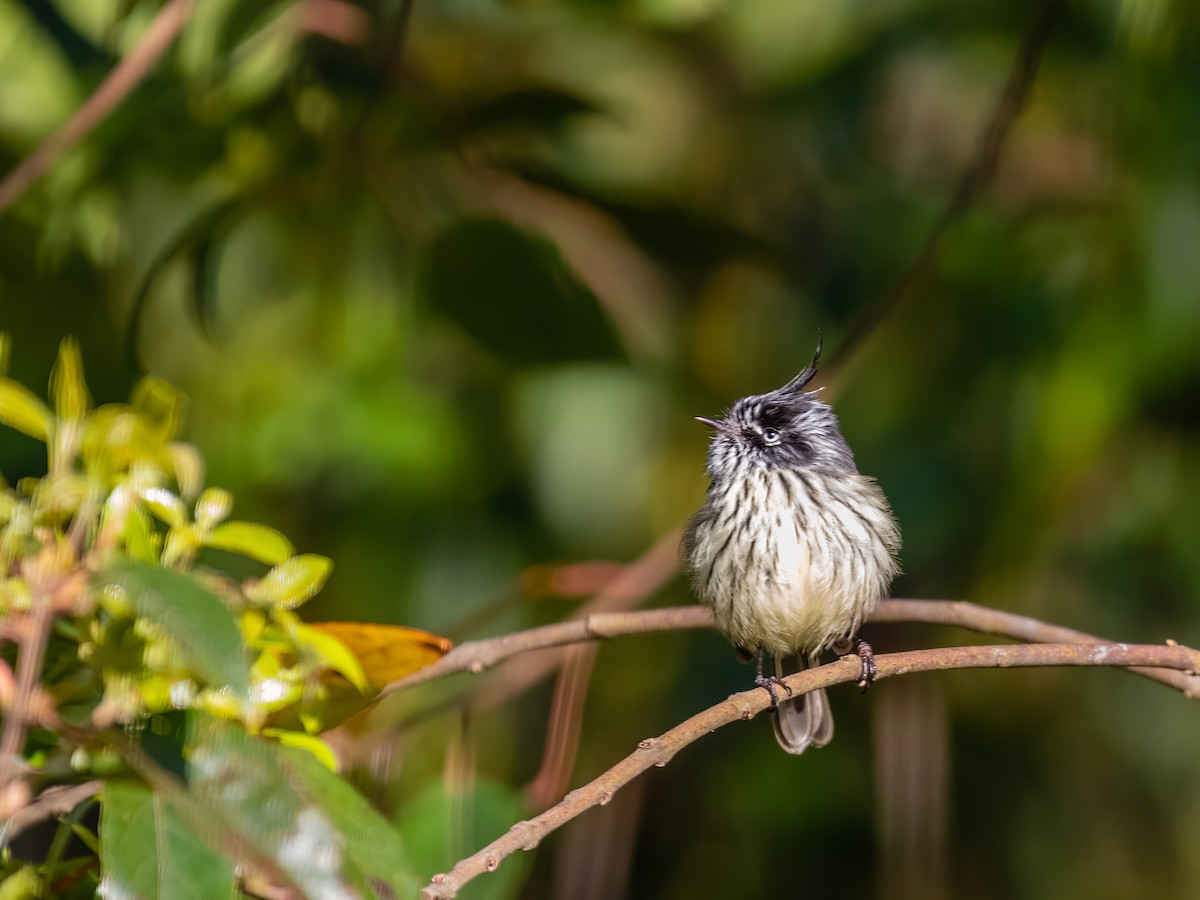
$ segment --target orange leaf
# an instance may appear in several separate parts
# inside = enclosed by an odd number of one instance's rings
[[[322,622],[309,625],[339,640],[357,657],[370,685],[377,690],[388,684],[436,661],[449,651],[453,645],[448,639],[420,629],[371,623],[341,622]]]

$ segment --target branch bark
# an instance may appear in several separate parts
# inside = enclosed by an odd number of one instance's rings
[[[422,892],[423,900],[447,900],[480,874],[495,871],[506,857],[518,851],[535,849],[542,839],[588,809],[608,803],[616,791],[650,768],[665,766],[677,752],[712,731],[738,720],[751,719],[769,706],[767,692],[757,689],[735,694],[657,737],[641,741],[636,750],[590,783],[568,794],[561,802],[532,819],[514,824],[507,833],[472,855],[458,862],[449,873],[435,875]],[[957,669],[1065,666],[1147,667],[1193,673],[1200,669],[1200,652],[1173,643],[1165,646],[1097,643],[1053,643],[943,648],[886,654],[876,657],[879,680],[909,673]],[[830,664],[789,676],[785,682],[795,695],[858,679],[861,667],[858,658],[850,655]]]
[[[716,627],[710,611],[701,605],[637,611],[592,614],[573,620],[458,645],[437,662],[386,686],[380,696],[459,672],[481,673],[506,659],[521,653],[623,636]],[[916,623],[946,625],[1027,642],[1101,644],[1110,642],[1105,638],[1031,618],[997,610],[964,601],[895,599],[883,601],[866,620],[870,623]],[[1172,670],[1134,668],[1135,673],[1180,690],[1190,699],[1200,699],[1200,678]]]
[[[193,0],[171,0],[158,13],[134,49],[119,62],[88,99],[59,130],[47,138],[0,182],[0,215],[38,179],[42,176],[59,157],[82,139],[118,105],[143,79],[170,45],[192,12]]]
[[[80,803],[93,797],[101,791],[104,782],[97,779],[74,785],[49,787],[26,806],[16,811],[5,823],[4,834],[5,843],[9,842],[30,827],[48,819],[67,815]]]

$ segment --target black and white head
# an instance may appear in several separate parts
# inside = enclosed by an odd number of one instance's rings
[[[821,348],[820,339],[811,363],[794,378],[782,387],[764,394],[745,397],[735,402],[723,419],[697,418],[714,429],[708,460],[709,473],[714,482],[743,470],[785,468],[830,472],[857,472],[853,454],[841,433],[837,418],[831,408],[819,399],[818,392],[803,390],[816,374]]]

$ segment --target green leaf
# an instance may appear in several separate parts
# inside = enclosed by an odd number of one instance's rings
[[[412,874],[398,834],[357,791],[308,752],[251,737],[234,725],[210,719],[197,720],[189,781],[191,795],[212,807],[247,842],[284,872],[309,897],[415,897],[419,888]]]
[[[198,450],[192,445],[180,442],[171,442],[167,447],[167,453],[181,496],[188,498],[194,498],[202,487],[204,472],[204,460]]]
[[[32,865],[24,865],[14,873],[4,878],[0,885],[0,900],[32,900],[46,896],[46,887],[38,872],[37,866]]]
[[[276,566],[254,585],[246,589],[247,596],[255,601],[286,609],[292,609],[304,603],[320,590],[332,570],[332,561],[325,557],[314,554],[305,554],[291,558]]]
[[[274,529],[258,523],[235,521],[219,525],[211,530],[203,539],[204,546],[237,553],[271,565],[280,564],[292,557],[296,549],[286,537]],[[201,504],[197,503],[198,514]]]
[[[134,560],[149,564],[157,563],[158,558],[158,549],[153,538],[153,526],[149,516],[141,508],[134,508],[130,512],[121,535],[128,555]]]
[[[165,442],[174,436],[182,419],[183,411],[183,396],[178,389],[167,382],[147,375],[135,385],[130,398],[130,404],[145,416],[159,440]]]
[[[620,357],[621,349],[613,328],[595,297],[572,272],[554,244],[544,238],[514,228],[495,219],[462,222],[439,237],[430,252],[426,285],[434,303],[480,344],[509,362],[538,364]]]
[[[100,834],[103,851],[103,873],[98,895],[103,897],[175,900],[238,897],[236,882],[232,865],[192,832],[170,799],[140,784],[111,781],[104,787]]]
[[[78,343],[74,337],[68,337],[61,342],[58,358],[52,371],[50,385],[58,417],[65,421],[74,421],[83,419],[89,409],[91,402],[84,377],[82,361]]]
[[[360,661],[350,649],[339,639],[316,628],[297,622],[289,630],[298,644],[310,648],[327,667],[341,674],[365,696],[373,692]]]
[[[338,763],[337,758],[332,749],[327,743],[317,736],[281,728],[267,728],[262,731],[263,736],[275,738],[281,745],[298,749],[310,754],[331,772],[336,772]]]
[[[232,494],[226,489],[215,487],[210,487],[203,492],[197,500],[195,505],[194,516],[196,523],[203,528],[212,528],[225,519],[229,514],[232,508],[233,502]]]
[[[229,687],[242,703],[249,695],[249,670],[240,631],[234,616],[217,597],[185,573],[136,562],[121,562],[101,573],[102,582],[119,586],[128,595],[137,613],[161,627],[179,648],[187,667],[211,687]]]
[[[147,506],[160,520],[174,528],[177,528],[187,523],[187,512],[183,502],[174,494],[165,488],[150,486],[139,490],[139,496]]]
[[[149,515],[141,505],[132,486],[125,482],[115,486],[106,500],[101,516],[100,529],[101,539],[105,542],[112,542],[115,533],[128,556],[140,562],[153,563],[158,562],[158,548],[154,539],[154,527]]]
[[[461,139],[476,135],[480,132],[502,129],[525,128],[536,129],[543,134],[563,128],[580,116],[602,112],[601,108],[589,99],[551,87],[534,85],[470,104],[450,116],[448,122],[438,125],[441,136]]]
[[[53,421],[52,413],[31,391],[13,380],[6,378],[0,378],[0,422],[36,439],[44,442],[48,440]]]

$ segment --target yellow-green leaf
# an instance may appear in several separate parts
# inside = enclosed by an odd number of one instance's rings
[[[336,756],[330,746],[316,736],[290,730],[277,728],[265,728],[262,732],[263,736],[274,737],[281,745],[300,749],[310,754],[329,770],[333,772],[337,772],[338,762]]]
[[[5,490],[0,490],[0,523],[6,523],[13,518],[21,502],[11,491]]]
[[[157,465],[162,459],[162,443],[153,431],[148,420],[141,412],[126,404],[105,404],[92,411],[85,420],[81,444],[81,456],[88,471],[105,476],[128,469],[139,462],[153,462]]]
[[[337,637],[318,628],[296,622],[291,629],[297,643],[312,650],[326,666],[342,675],[364,695],[371,693],[371,686],[359,660],[353,652]]]
[[[157,432],[160,440],[165,441],[174,437],[182,417],[183,409],[183,395],[169,383],[153,377],[145,377],[136,384],[130,398],[130,403],[147,417],[150,424]]]
[[[332,561],[325,557],[314,554],[305,554],[291,558],[276,566],[255,584],[248,588],[246,593],[251,600],[287,609],[295,608],[314,596],[323,585],[332,569]]]
[[[335,638],[355,656],[371,687],[376,690],[436,661],[452,648],[452,641],[424,630],[401,626],[352,622],[318,622],[307,625],[307,630],[317,630]]]
[[[5,878],[0,885],[0,900],[25,900],[45,896],[46,887],[35,866],[28,864],[18,869],[15,873]]]
[[[200,496],[195,505],[194,518],[197,524],[204,528],[210,528],[216,525],[227,517],[232,508],[233,500],[231,493],[223,488],[213,487],[204,491]],[[286,558],[292,554],[288,553],[282,558]]]
[[[257,523],[235,521],[219,525],[208,532],[202,543],[209,547],[241,554],[268,564],[277,565],[291,558],[296,550],[286,537],[274,529]],[[319,583],[308,596],[319,590]]]
[[[0,422],[43,442],[48,440],[53,420],[52,412],[31,391],[13,380],[6,378],[0,378]]]
[[[203,484],[204,476],[204,460],[200,453],[193,445],[181,442],[171,442],[167,447],[167,451],[175,478],[182,496],[189,499],[196,496]]]
[[[51,393],[53,397],[57,414],[64,421],[80,420],[86,415],[91,403],[84,378],[82,361],[78,343],[75,338],[69,337],[62,340],[58,357],[51,375]]]
[[[142,488],[139,495],[148,508],[162,521],[174,528],[178,528],[186,523],[187,519],[186,509],[182,501],[167,489],[154,486]]]
[[[152,523],[149,517],[143,510],[135,508],[131,510],[127,518],[121,535],[126,551],[130,558],[136,561],[147,563],[154,563],[158,561],[158,547],[154,540]]]
[[[237,621],[221,599],[192,575],[130,561],[122,561],[99,573],[96,579],[104,589],[119,587],[133,605],[139,618],[138,624],[159,628],[177,645],[180,664],[219,692],[226,691],[229,702],[240,708],[249,696],[249,668]]]

